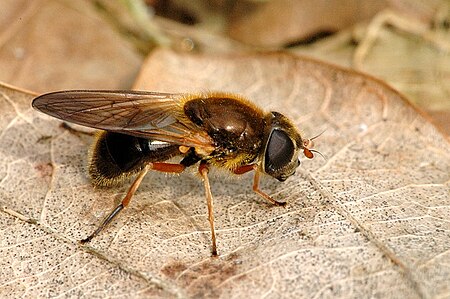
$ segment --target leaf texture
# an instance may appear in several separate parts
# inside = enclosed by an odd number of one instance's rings
[[[281,54],[217,56],[189,56],[160,49],[148,58],[136,84],[137,89],[162,92],[224,91],[243,94],[264,109],[285,113],[297,124],[305,136],[311,137],[327,129],[316,141],[316,147],[328,158],[304,161],[297,174],[283,183],[264,177],[262,188],[274,197],[289,202],[286,208],[269,206],[251,191],[251,173],[235,178],[216,170],[211,177],[218,243],[219,258],[210,258],[210,240],[204,191],[195,169],[178,176],[151,173],[147,176],[129,207],[85,248],[76,242],[91,232],[122,197],[128,186],[114,189],[93,189],[85,173],[88,152],[92,137],[72,133],[60,127],[60,122],[31,110],[31,95],[4,87],[0,88],[0,146],[0,203],[4,208],[0,216],[0,230],[2,235],[0,296],[49,297],[55,295],[63,297],[127,297],[254,298],[351,298],[374,297],[441,298],[449,296],[450,258],[450,200],[449,196],[450,152],[449,140],[439,132],[395,91],[376,79],[312,60]]]

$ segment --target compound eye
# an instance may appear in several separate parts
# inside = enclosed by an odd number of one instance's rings
[[[284,131],[278,130],[273,130],[270,135],[265,154],[265,169],[267,173],[272,173],[270,172],[276,171],[282,168],[290,163],[295,152],[295,146],[292,140]]]

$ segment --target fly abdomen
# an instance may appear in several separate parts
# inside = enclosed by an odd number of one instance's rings
[[[89,167],[89,173],[95,184],[101,186],[108,186],[120,183],[128,177],[137,173],[149,162],[162,162],[180,153],[177,145],[173,145],[165,142],[136,137],[128,135],[113,132],[103,131],[98,136],[96,141],[93,145]]]

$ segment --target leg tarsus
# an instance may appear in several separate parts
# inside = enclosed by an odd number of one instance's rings
[[[286,202],[280,202],[275,200],[270,196],[266,193],[261,190],[260,189],[259,187],[260,173],[256,166],[255,168],[254,166],[255,173],[254,176],[253,187],[253,191],[274,205],[279,206],[285,206],[286,204]]]
[[[83,244],[90,242],[93,238],[99,234],[112,220],[124,207],[125,206],[121,203],[106,217],[102,223],[91,235],[84,239],[80,240],[80,243]]]

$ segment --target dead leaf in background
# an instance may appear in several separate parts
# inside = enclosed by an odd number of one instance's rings
[[[327,129],[317,142],[317,148],[329,158],[304,161],[297,174],[283,184],[265,177],[262,188],[274,197],[288,200],[287,208],[273,207],[262,201],[251,191],[251,173],[236,179],[219,176],[212,176],[219,258],[210,258],[210,235],[203,187],[194,170],[176,177],[153,172],[147,176],[129,207],[87,247],[81,247],[75,242],[90,233],[121,198],[128,186],[115,189],[93,189],[85,174],[86,156],[91,138],[77,136],[59,127],[60,122],[30,109],[31,96],[2,87],[0,107],[5,116],[0,124],[1,205],[7,208],[1,213],[2,257],[0,296],[25,296],[146,297],[154,296],[197,297],[333,297],[358,298],[370,296],[419,298],[444,297],[449,293],[449,199],[450,143],[394,91],[376,80],[318,62],[282,54],[237,56],[198,56],[178,55],[168,51],[156,51],[147,61],[135,87],[161,91],[221,90],[242,93],[267,110],[274,109],[288,114],[308,137]]]
[[[310,0],[283,0],[281,1],[265,1],[255,2],[237,1],[232,7],[233,13],[228,25],[228,32],[231,37],[244,43],[261,47],[280,48],[297,43],[304,43],[313,38],[328,33],[335,33],[361,23],[367,22],[383,10],[388,10],[410,16],[423,22],[430,23],[439,9],[448,6],[448,0],[430,0],[425,2],[420,0],[386,0],[380,1],[328,0],[324,1]]]
[[[0,79],[4,82],[39,92],[43,92],[58,89],[81,88],[92,88],[115,89],[129,87],[141,63],[142,58],[136,53],[131,44],[114,31],[108,23],[95,12],[93,4],[86,0],[80,1],[2,0],[0,20]]]
[[[238,2],[236,7],[234,8],[236,16],[230,23],[229,28],[229,33],[231,37],[247,44],[263,47],[281,47],[308,39],[320,33],[333,33],[341,30],[361,21],[368,20],[379,11],[387,7],[389,1],[359,1],[349,0],[332,1],[302,0],[300,1],[285,0],[281,1],[264,1],[258,4],[254,4],[249,13],[248,3],[242,2]]]
[[[408,100],[420,107],[433,117],[433,121],[444,129],[447,135],[450,133],[450,102],[448,97],[450,90],[450,32],[445,29],[445,20],[450,17],[450,6],[446,6],[444,1],[434,1],[416,5],[416,10],[408,13],[404,7],[401,15],[392,11],[384,11],[377,15],[369,24],[343,31],[335,35],[310,45],[296,47],[291,50],[298,54],[308,55],[343,66],[357,68],[361,70],[384,80],[407,96]],[[408,2],[409,5],[417,2]]]

